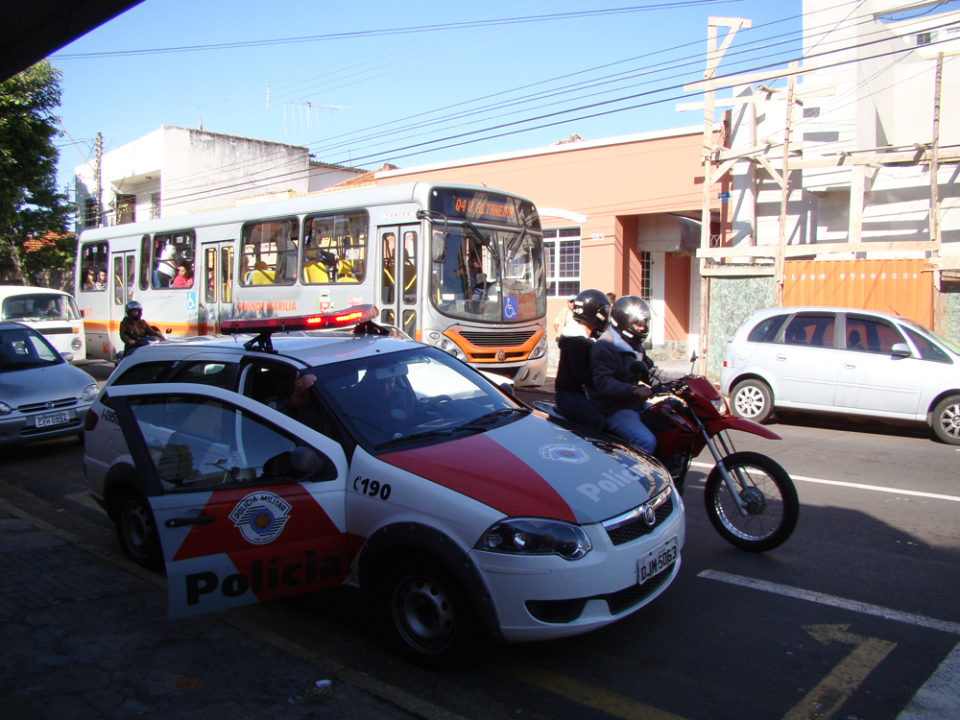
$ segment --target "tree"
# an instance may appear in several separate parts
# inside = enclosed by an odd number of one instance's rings
[[[56,190],[56,166],[59,153],[53,142],[60,134],[57,117],[53,113],[61,102],[60,71],[45,60],[0,84],[0,262],[7,265],[10,279],[23,283],[26,275],[24,243],[31,237],[51,232],[61,234],[65,232],[71,211],[65,195]]]

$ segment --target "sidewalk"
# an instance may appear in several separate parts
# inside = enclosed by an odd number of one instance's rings
[[[165,718],[260,720],[265,717],[360,720],[373,717],[400,720],[433,715],[430,706],[404,694],[392,698],[389,687],[318,656],[286,651],[228,620],[207,616],[174,621],[166,620],[165,580],[133,566],[99,558],[78,539],[0,497],[0,630],[4,639],[0,665],[0,692],[5,720]],[[317,690],[317,680],[331,680],[330,688]]]

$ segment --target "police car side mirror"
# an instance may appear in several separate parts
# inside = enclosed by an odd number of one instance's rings
[[[332,461],[325,455],[319,453],[310,447],[298,446],[291,452],[290,461],[295,477],[300,478],[309,478],[313,480],[322,481],[333,480],[336,476],[336,469]]]
[[[70,351],[64,351],[60,353],[60,354],[64,361],[68,363],[72,362],[74,358],[74,354]]]

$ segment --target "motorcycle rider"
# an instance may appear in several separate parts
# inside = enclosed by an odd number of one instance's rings
[[[162,341],[166,339],[157,327],[148,324],[142,318],[142,305],[136,301],[129,301],[125,307],[125,316],[120,324],[119,333],[124,345],[124,357],[130,356],[138,347],[148,344],[148,337],[156,337]]]
[[[563,327],[557,340],[560,351],[555,386],[557,410],[567,419],[581,424],[595,431],[603,431],[606,419],[589,399],[588,394],[593,388],[593,380],[590,365],[590,353],[596,339],[606,328],[609,321],[611,307],[606,295],[597,289],[583,290],[575,298],[572,311],[573,321]]]
[[[643,343],[648,335],[651,312],[647,303],[637,296],[627,295],[620,298],[613,304],[610,315],[610,326],[594,344],[591,350],[590,361],[594,389],[591,398],[596,408],[605,416],[607,429],[631,445],[653,454],[657,444],[655,434],[644,425],[641,416],[652,393],[650,385],[650,371],[654,365],[643,349]]]

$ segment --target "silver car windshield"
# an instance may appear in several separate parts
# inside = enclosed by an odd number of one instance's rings
[[[37,333],[26,327],[22,328],[0,329],[0,373],[15,371],[58,364],[64,362],[63,358]]]

